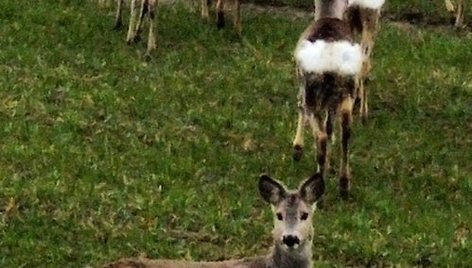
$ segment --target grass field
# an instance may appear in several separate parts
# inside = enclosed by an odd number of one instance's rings
[[[201,21],[197,13],[178,7],[163,7],[159,13],[159,47],[150,63],[143,60],[144,44],[128,46],[123,41],[125,33],[112,31],[112,12],[98,9],[92,1],[41,0],[36,2],[4,0],[0,2],[0,186],[0,267],[94,267],[120,257],[146,254],[150,257],[202,260],[218,260],[266,253],[271,241],[272,216],[269,208],[258,195],[256,184],[259,173],[267,172],[294,188],[315,169],[313,150],[308,149],[300,164],[291,160],[291,143],[296,127],[296,93],[292,49],[310,18],[247,11],[244,16],[242,40],[230,30],[219,31]],[[370,120],[367,125],[355,124],[352,143],[353,199],[346,203],[338,199],[336,172],[332,171],[327,183],[325,208],[315,216],[314,262],[319,267],[372,266],[398,266],[467,267],[472,261],[471,222],[472,182],[472,33],[445,28],[423,27],[399,27],[384,22],[375,50],[375,64],[370,83]],[[331,162],[336,169],[339,157],[335,153]]]

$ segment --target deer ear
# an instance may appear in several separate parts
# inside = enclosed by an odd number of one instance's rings
[[[265,200],[271,204],[275,205],[281,201],[284,196],[286,196],[286,191],[284,187],[279,183],[271,178],[267,175],[264,174],[260,176],[258,185],[260,194],[264,199]]]
[[[300,195],[307,203],[312,204],[316,201],[323,195],[325,190],[325,186],[323,178],[321,174],[317,173],[303,183],[300,187],[299,191]]]

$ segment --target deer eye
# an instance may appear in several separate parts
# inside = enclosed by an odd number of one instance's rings
[[[303,212],[301,216],[301,220],[303,221],[307,220],[308,216],[308,213],[307,212]]]
[[[283,219],[283,217],[281,213],[276,213],[276,216],[279,221],[282,221]]]

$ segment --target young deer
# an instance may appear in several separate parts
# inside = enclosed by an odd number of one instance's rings
[[[349,6],[345,14],[345,19],[349,24],[354,35],[354,39],[361,44],[363,55],[363,61],[361,74],[357,82],[358,84],[358,94],[357,98],[360,102],[360,115],[364,123],[367,119],[368,115],[368,101],[367,90],[364,85],[368,75],[371,70],[371,57],[375,41],[375,39],[379,26],[379,21],[382,7],[385,1],[386,0],[349,0]]]
[[[353,102],[356,96],[356,80],[360,74],[362,62],[362,53],[360,45],[354,43],[350,27],[343,19],[343,15],[348,5],[347,0],[315,0],[315,20],[302,34],[295,51],[295,57],[297,65],[297,75],[299,83],[299,91],[298,100],[299,112],[298,125],[295,138],[293,142],[294,150],[293,154],[294,160],[298,161],[301,157],[303,152],[303,129],[307,120],[311,127],[314,138],[316,142],[318,171],[324,179],[328,166],[328,141],[332,135],[336,114],[340,114],[340,118],[342,130],[342,151],[340,177],[340,194],[346,200],[350,189],[349,146],[351,131]]]
[[[445,2],[446,8],[448,12],[456,12],[455,27],[462,27],[464,24],[465,1],[466,0],[456,0],[457,8],[457,9],[451,1],[452,0],[445,0]]]
[[[105,265],[104,268],[222,268],[312,268],[312,247],[313,231],[312,218],[315,208],[314,203],[323,195],[325,186],[322,178],[319,174],[313,176],[302,184],[298,191],[289,191],[281,184],[266,175],[262,175],[259,180],[259,191],[264,200],[271,204],[274,214],[274,226],[273,233],[274,244],[272,248],[271,253],[265,256],[237,260],[233,260],[218,262],[195,262],[168,260],[153,260],[145,258],[141,258],[123,259],[111,264]]]
[[[138,4],[138,0],[131,0],[131,11],[127,36],[125,41],[129,44],[132,42],[136,42],[140,40],[140,34],[144,18],[146,14],[149,22],[149,30],[148,37],[147,50],[146,54],[149,55],[156,48],[155,23],[156,16],[155,15],[158,3],[158,0],[139,0],[139,7]],[[123,0],[117,0],[117,7],[115,19],[115,29],[121,28],[122,24],[122,20]]]
[[[236,31],[240,34],[242,30],[241,21],[241,5],[240,0],[216,0],[216,7],[217,19],[216,24],[218,29],[222,29],[225,25],[224,10],[227,2],[232,2],[234,14],[233,17],[233,24]],[[210,0],[201,0],[201,15],[204,20],[209,20],[209,10]]]

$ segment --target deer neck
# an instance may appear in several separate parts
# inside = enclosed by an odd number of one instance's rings
[[[324,18],[333,18],[342,20],[343,18],[344,13],[347,7],[347,1],[345,0],[315,0],[315,20],[318,20]]]
[[[281,245],[275,245],[273,249],[272,254],[270,258],[271,267],[276,268],[312,268],[312,243],[311,241],[304,244],[302,249],[295,251],[288,251],[283,249]]]

